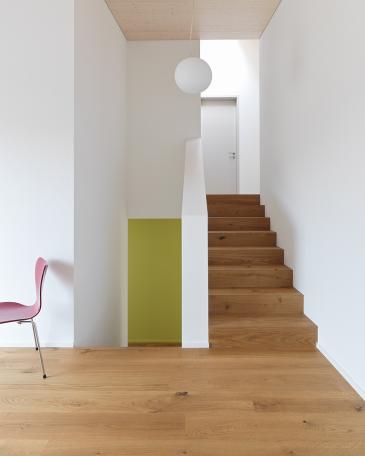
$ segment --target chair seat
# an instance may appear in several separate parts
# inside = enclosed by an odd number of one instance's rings
[[[18,303],[12,302],[0,302],[0,324],[5,323],[14,322],[22,320],[27,320],[35,317],[36,313],[35,306],[26,306]]]

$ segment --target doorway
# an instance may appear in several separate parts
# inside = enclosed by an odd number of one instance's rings
[[[237,98],[202,98],[202,140],[204,159],[206,190],[207,194],[238,194],[238,144],[237,121]]]

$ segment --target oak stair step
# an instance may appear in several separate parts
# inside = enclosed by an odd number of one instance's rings
[[[276,247],[209,247],[209,265],[280,265],[284,263],[284,253],[283,249]]]
[[[211,316],[216,315],[224,315],[254,317],[265,316],[269,317],[274,316],[298,316],[303,315],[304,297],[299,291],[294,288],[238,288],[234,289],[209,289],[209,312]]]
[[[238,203],[233,203],[229,204],[208,204],[208,213],[210,217],[265,217],[265,207],[261,205],[245,205]]]
[[[237,203],[245,205],[260,205],[260,195],[258,194],[243,195],[239,194],[224,194],[226,195],[218,194],[207,195],[207,202],[208,206],[218,204],[226,205],[227,204],[237,204]]]
[[[209,266],[209,288],[242,288],[246,287],[255,288],[273,288],[277,287],[281,288],[292,287],[293,283],[293,270],[287,267],[280,265],[253,265],[249,266]]]
[[[316,325],[304,316],[288,318],[281,317],[277,318],[262,317],[256,318],[239,317],[233,318],[227,318],[227,316],[216,316],[211,319],[210,332],[210,340],[212,348],[238,348],[250,351],[294,351],[298,352],[307,351],[316,351],[317,329]]]
[[[271,231],[211,231],[208,233],[209,239],[209,247],[217,247],[219,246],[230,247],[241,246],[239,247],[256,246],[276,246],[277,236],[275,232]]]
[[[266,217],[208,217],[208,231],[213,231],[266,231],[270,230],[270,219]]]

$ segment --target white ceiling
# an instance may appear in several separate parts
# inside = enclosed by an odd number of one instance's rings
[[[195,11],[194,39],[256,39],[260,37],[277,8],[281,0],[195,0],[195,9],[193,8],[194,0],[105,0],[111,11],[128,40],[180,40],[189,38],[193,12]]]

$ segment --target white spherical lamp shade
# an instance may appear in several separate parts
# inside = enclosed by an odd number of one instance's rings
[[[209,65],[202,59],[195,57],[191,57],[181,61],[177,66],[175,72],[175,80],[178,87],[184,92],[190,94],[199,94],[208,88],[212,80],[212,71]]]

